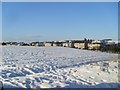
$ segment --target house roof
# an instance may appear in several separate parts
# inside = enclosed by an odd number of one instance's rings
[[[84,43],[84,40],[74,40],[70,42],[77,43]]]
[[[91,42],[94,44],[101,44],[101,41],[97,40]]]

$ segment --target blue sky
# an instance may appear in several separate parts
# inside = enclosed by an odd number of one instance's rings
[[[0,1],[0,43],[2,40],[2,3]]]
[[[24,2],[10,3],[11,2],[5,3],[5,1],[2,5],[2,21],[3,41],[48,41],[57,40],[76,39],[82,39],[86,38],[93,39],[101,39],[108,38],[117,39],[118,37],[118,9],[117,2],[105,3],[104,1],[103,3],[97,2],[96,3],[90,2],[85,3],[81,2],[77,3],[69,2],[64,3],[60,2],[56,3],[50,2],[45,3],[41,2],[37,3]]]

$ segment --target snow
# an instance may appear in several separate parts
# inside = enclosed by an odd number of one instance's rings
[[[118,56],[117,54],[113,54],[97,51],[92,51],[76,49],[72,48],[62,47],[43,47],[23,46],[2,46],[1,50],[2,49],[2,62],[0,68],[0,72],[1,74],[0,79],[3,83],[4,84],[4,88],[16,88],[14,87],[21,88],[19,87],[26,88],[57,88],[61,87],[68,88],[82,88],[86,87],[91,88],[89,87],[102,88],[106,88],[117,87],[118,77],[117,79],[118,73],[118,62],[111,62],[111,59],[117,58]],[[104,71],[103,71],[99,68],[103,66],[101,66],[104,62],[108,62],[109,64],[108,71],[110,72]]]

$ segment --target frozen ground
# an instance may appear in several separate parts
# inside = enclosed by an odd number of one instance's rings
[[[111,62],[111,59],[117,58],[118,56],[117,54],[113,54],[105,53],[97,51],[90,51],[77,49],[61,47],[30,47],[10,46],[6,46],[2,47],[2,63],[0,67],[0,80],[3,81],[4,87],[5,88],[23,87],[24,88],[54,88],[59,87],[72,88],[78,88],[89,87],[87,88],[94,87],[101,88],[105,87],[109,88],[113,87],[117,87],[118,78],[118,66],[117,62]],[[108,71],[102,71],[100,68],[103,63],[104,62],[109,62],[109,64]]]

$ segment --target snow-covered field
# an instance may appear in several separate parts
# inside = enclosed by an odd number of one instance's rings
[[[118,77],[118,64],[117,62],[113,62],[110,60],[118,57],[118,55],[116,54],[111,54],[103,52],[95,51],[82,50],[78,49],[61,47],[32,47],[27,46],[23,47],[19,46],[3,46],[0,50],[2,49],[2,60],[0,68],[0,81],[2,81],[4,85],[4,88],[13,88],[17,87],[28,88],[58,88],[62,87],[67,88],[82,88],[86,87],[91,88],[89,87],[105,88],[105,87],[109,88],[113,87],[117,87]],[[104,66],[101,65],[105,62],[109,63],[108,71],[101,70],[100,68]]]

